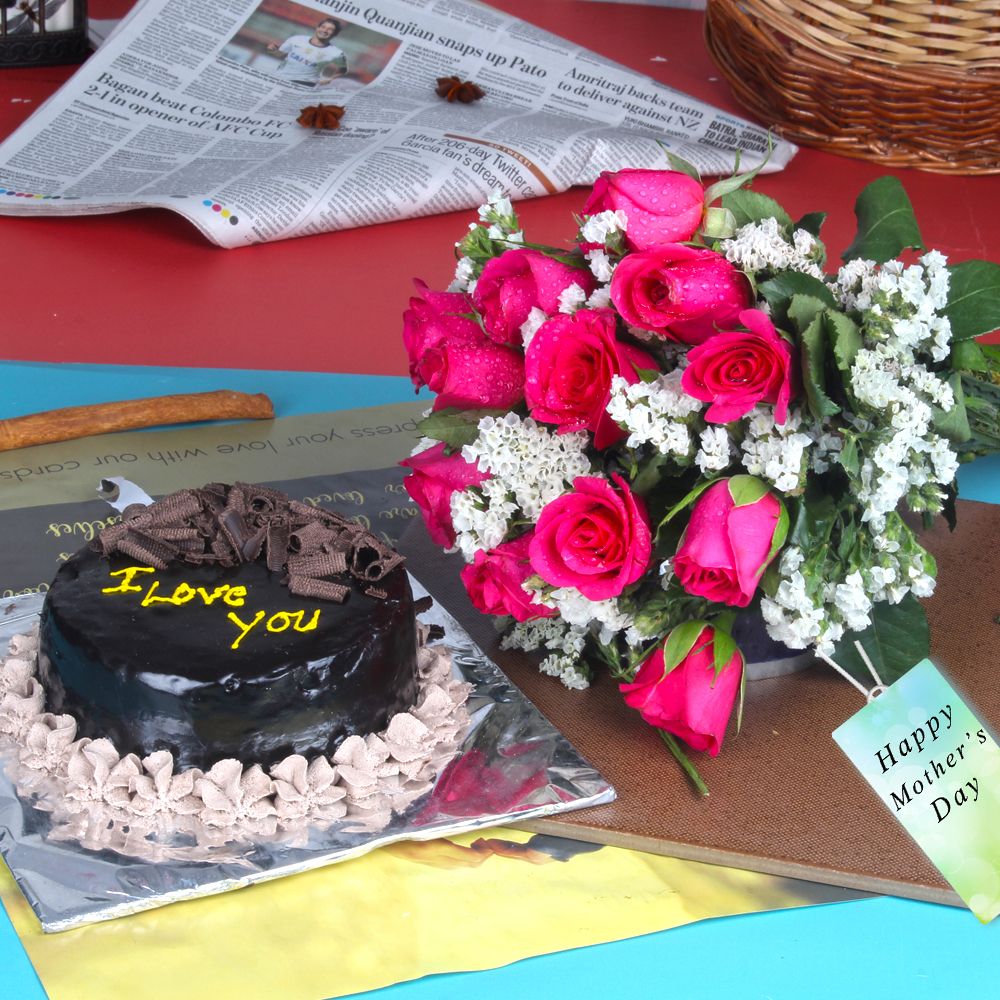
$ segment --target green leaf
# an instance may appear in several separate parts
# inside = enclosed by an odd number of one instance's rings
[[[473,442],[478,435],[478,424],[481,419],[487,416],[499,417],[505,414],[508,410],[500,409],[465,410],[457,408],[446,408],[432,413],[418,423],[417,428],[421,435],[445,443],[450,447],[456,449]]]
[[[827,494],[817,494],[804,497],[798,501],[791,534],[791,542],[808,554],[828,543],[838,512],[836,502]]]
[[[789,306],[794,296],[803,295],[817,300],[830,307],[836,307],[836,301],[828,287],[821,281],[811,275],[793,271],[784,271],[759,284],[758,292],[770,305],[772,321],[779,327],[787,326]]]
[[[665,675],[671,672],[689,655],[707,623],[699,620],[684,622],[673,629],[668,636],[663,648],[664,670]]]
[[[731,477],[728,481],[729,491],[736,507],[746,506],[758,502],[763,496],[769,492],[767,485],[758,478],[745,474]]]
[[[657,451],[652,457],[640,465],[636,474],[632,481],[632,491],[637,494],[645,496],[659,485],[661,480],[663,467],[670,461],[669,457]]]
[[[827,213],[823,212],[811,212],[803,216],[795,225],[795,229],[803,229],[815,237],[819,237],[821,229],[827,217]]]
[[[1000,264],[978,260],[969,260],[948,268],[951,274],[948,301],[944,314],[950,320],[953,343],[964,341],[1000,328]]]
[[[809,410],[817,420],[840,413],[840,407],[830,399],[825,390],[825,342],[823,316],[819,313],[802,333],[801,363],[804,389]]]
[[[845,314],[834,309],[828,309],[824,314],[824,321],[827,335],[832,346],[835,360],[838,369],[845,373],[849,371],[858,352],[863,345],[861,334],[857,326],[851,318]]]
[[[845,669],[869,689],[876,683],[854,645],[856,640],[861,642],[884,684],[890,685],[929,654],[929,629],[924,609],[912,594],[908,594],[899,604],[893,605],[881,601],[872,608],[872,625],[861,633],[847,633],[836,646],[832,659]]]
[[[793,295],[788,308],[788,317],[794,323],[797,330],[803,334],[814,322],[826,308],[826,304],[822,299],[812,295],[798,293]]]
[[[734,654],[739,652],[738,645],[728,632],[716,627],[714,631],[713,644],[713,667],[716,678],[729,663]]]
[[[886,176],[873,181],[861,191],[855,205],[855,212],[858,222],[857,236],[841,257],[845,262],[860,258],[882,263],[895,258],[906,248],[920,248],[924,246],[908,195],[898,178]]]
[[[641,382],[648,384],[654,382],[662,374],[659,369],[649,369],[636,367],[635,370]]]
[[[789,228],[793,226],[792,219],[777,201],[758,192],[747,190],[734,190],[723,194],[722,206],[732,212],[738,227],[751,223],[757,223],[772,217],[777,219],[780,226]]]
[[[851,477],[855,477],[859,475],[860,471],[860,459],[857,444],[857,436],[845,430],[844,434],[843,445],[839,457],[839,463]]]
[[[947,381],[953,392],[955,401],[953,407],[947,412],[936,406],[932,406],[933,424],[935,429],[942,435],[954,442],[959,443],[969,441],[972,435],[967,413],[961,375],[957,372],[953,372]]]
[[[973,338],[953,343],[950,361],[951,367],[957,370],[975,372],[989,372],[991,368],[987,355],[979,344]]]

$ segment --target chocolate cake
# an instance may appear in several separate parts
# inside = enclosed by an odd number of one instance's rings
[[[351,519],[294,501],[265,487],[213,485],[172,495],[149,507],[128,507],[121,521],[60,567],[46,599],[40,626],[39,673],[48,690],[48,711],[74,715],[80,737],[110,737],[120,754],[170,750],[178,766],[207,768],[228,757],[267,765],[290,754],[329,755],[347,735],[377,732],[396,713],[412,706],[417,692],[415,606],[401,558]]]

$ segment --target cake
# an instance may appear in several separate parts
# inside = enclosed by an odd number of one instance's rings
[[[328,756],[349,736],[383,730],[391,717],[413,705],[417,694],[417,641],[414,602],[402,558],[353,520],[297,502],[273,490],[254,486],[216,484],[175,494],[149,507],[128,507],[121,521],[61,566],[46,597],[40,625],[39,675],[47,689],[47,710],[75,717],[78,737],[109,738],[119,753],[145,757],[156,751],[169,750],[177,767],[208,769],[225,758],[267,766],[291,754]]]

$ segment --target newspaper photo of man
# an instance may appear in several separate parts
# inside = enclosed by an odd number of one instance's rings
[[[272,42],[267,45],[267,51],[282,61],[271,71],[273,75],[291,82],[322,87],[347,73],[347,60],[345,52],[331,41],[341,32],[342,24],[334,18],[325,18],[315,26],[311,35],[303,34],[292,35],[280,43]]]

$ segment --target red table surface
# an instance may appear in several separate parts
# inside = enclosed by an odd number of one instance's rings
[[[475,213],[461,212],[231,250],[217,249],[179,216],[164,210],[143,210],[113,215],[67,218],[0,218],[0,270],[5,276],[0,304],[4,332],[0,357],[22,360],[271,369],[405,375],[406,362],[400,339],[400,318],[417,275],[434,287],[445,287],[453,270],[452,247]],[[910,170],[885,171],[878,165],[803,148],[784,172],[759,179],[755,188],[779,199],[794,217],[818,209],[831,213],[823,235],[833,257],[852,239],[854,228],[853,203],[859,189],[882,173],[899,175],[914,204],[925,241],[955,259],[1000,257],[1000,177],[947,177]],[[708,56],[702,37],[701,12],[579,0],[500,0],[495,5],[687,93],[735,113],[742,113]],[[71,67],[0,71],[0,136],[9,133],[73,72]],[[529,240],[563,243],[573,236],[572,213],[580,210],[587,191],[575,190],[518,205]],[[92,1],[91,17],[109,17],[129,8],[128,0]]]

